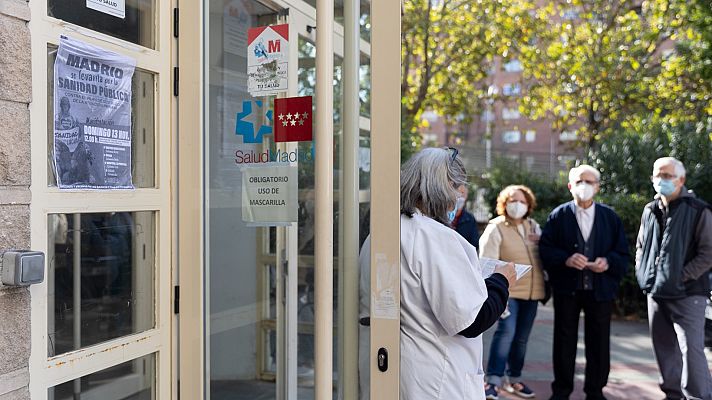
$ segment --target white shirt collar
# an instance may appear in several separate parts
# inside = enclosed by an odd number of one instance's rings
[[[594,201],[591,206],[587,208],[583,208],[581,207],[576,203],[575,202],[576,213],[585,213],[591,215],[593,215],[595,211],[595,207],[596,203]]]

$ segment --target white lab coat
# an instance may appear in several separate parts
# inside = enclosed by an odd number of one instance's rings
[[[457,334],[473,323],[487,297],[487,291],[480,269],[476,249],[455,231],[417,212],[413,218],[401,215],[401,253],[400,270],[401,276],[400,325],[400,399],[405,400],[437,399],[458,400],[484,400],[484,373],[482,369],[482,337],[469,339]],[[370,238],[364,244],[360,258],[361,282],[360,317],[369,316],[370,278],[369,258]],[[360,375],[361,399],[368,399],[368,327],[360,327]]]

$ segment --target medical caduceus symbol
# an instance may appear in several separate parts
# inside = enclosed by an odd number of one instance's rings
[[[242,111],[237,113],[236,118],[236,123],[235,134],[243,137],[243,143],[262,143],[263,135],[272,133],[272,126],[263,124],[256,132],[254,124],[255,123],[243,120],[252,114],[252,101],[247,100],[242,103],[243,108]],[[273,114],[272,110],[268,110],[265,114],[267,121],[271,124],[273,120]],[[258,100],[254,101],[259,109],[263,110],[263,101]]]

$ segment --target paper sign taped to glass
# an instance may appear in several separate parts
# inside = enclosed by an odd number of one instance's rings
[[[54,162],[57,184],[60,189],[132,189],[131,160],[132,134],[131,127],[132,78],[136,64],[134,59],[65,37],[61,37],[54,68]]]
[[[478,259],[479,260],[483,277],[486,278],[490,276],[494,273],[495,268],[508,264],[505,261],[488,258],[483,257]],[[531,265],[515,264],[516,275],[517,281],[526,274],[529,273],[532,267]]]
[[[289,24],[250,28],[247,33],[248,44],[247,49],[247,63],[248,91],[253,97],[274,95],[288,90],[288,79],[287,75],[289,55]]]
[[[298,183],[297,166],[289,163],[271,162],[252,166],[245,166],[241,168],[242,176],[242,220],[249,226],[284,226],[298,221]]]

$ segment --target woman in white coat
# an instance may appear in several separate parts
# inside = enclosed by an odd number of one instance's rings
[[[405,400],[438,399],[484,399],[484,374],[482,368],[482,341],[480,335],[496,321],[504,310],[508,297],[508,289],[517,277],[512,263],[498,268],[491,277],[484,279],[481,273],[476,249],[448,225],[455,213],[458,193],[456,188],[465,183],[464,167],[455,149],[428,148],[416,154],[402,167],[400,187],[401,218],[400,305],[400,397]],[[361,324],[361,399],[368,398],[368,336],[370,288],[369,267],[370,236],[364,244],[360,258],[361,286],[360,320]]]

